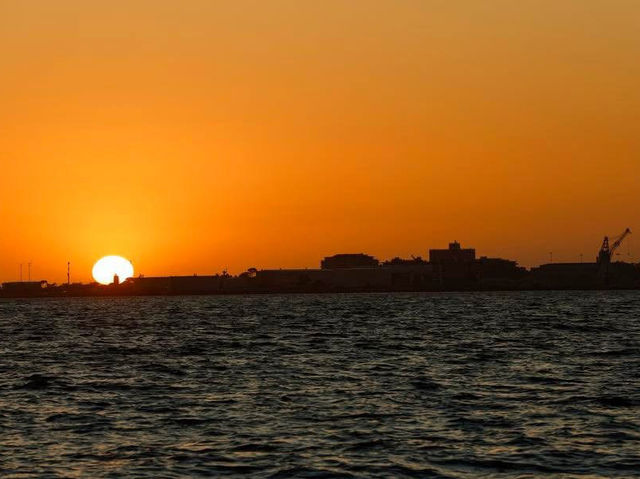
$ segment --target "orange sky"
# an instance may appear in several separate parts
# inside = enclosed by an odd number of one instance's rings
[[[147,275],[240,272],[249,267],[316,267],[322,256],[339,252],[366,252],[380,257],[422,255],[455,239],[485,255],[502,255],[530,265],[547,261],[552,250],[557,261],[595,257],[602,236],[640,228],[640,2],[636,0],[387,0],[309,1],[113,0],[0,0],[0,282],[18,278],[20,262],[33,261],[33,277],[62,282],[70,259],[75,280],[89,281],[92,263],[105,254],[120,254],[132,260],[137,271]],[[640,240],[631,239],[631,252],[640,257]]]

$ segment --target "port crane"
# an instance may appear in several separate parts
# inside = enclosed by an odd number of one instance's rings
[[[611,262],[611,258],[615,252],[622,243],[627,236],[631,234],[631,230],[628,227],[622,234],[615,238],[611,246],[609,243],[609,237],[605,236],[600,250],[597,259],[598,263],[603,264],[607,264]]]

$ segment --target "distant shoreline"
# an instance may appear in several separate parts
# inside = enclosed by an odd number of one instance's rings
[[[528,270],[518,265],[516,261],[501,258],[477,257],[475,249],[462,247],[456,240],[446,249],[429,249],[429,262],[417,256],[407,259],[397,257],[383,262],[372,256],[362,253],[337,254],[323,258],[318,269],[250,269],[234,277],[225,271],[214,275],[148,276],[129,277],[132,271],[122,280],[114,273],[112,284],[66,282],[62,284],[49,283],[45,280],[1,283],[0,297],[58,297],[155,296],[251,294],[346,293],[445,292],[465,291],[469,292],[498,291],[640,290],[640,265],[611,260],[611,253],[629,233],[628,229],[610,249],[606,236],[597,262],[583,263],[548,263]]]
[[[106,291],[98,293],[79,293],[5,294],[0,292],[0,299],[29,299],[94,298],[106,297],[110,298],[121,297],[167,297],[190,296],[260,296],[283,295],[320,295],[343,294],[387,294],[410,293],[453,293],[528,292],[579,291],[587,292],[604,291],[640,291],[639,287],[622,287],[594,288],[574,287],[556,288],[541,287],[537,288],[459,288],[437,289],[409,289],[379,290],[375,289],[365,290],[321,290],[299,289],[264,291],[255,290],[239,291],[197,292],[153,293],[137,293],[125,291]]]

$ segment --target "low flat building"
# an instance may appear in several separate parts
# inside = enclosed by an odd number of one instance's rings
[[[268,270],[257,270],[252,280],[259,290],[269,291],[270,290],[278,291],[301,290],[329,287],[331,282],[331,271],[318,269],[272,269]]]
[[[338,254],[324,258],[321,262],[321,270],[331,269],[358,268],[377,268],[379,265],[379,261],[372,256],[361,253],[355,254]]]
[[[602,283],[602,276],[600,273],[601,269],[599,263],[549,263],[540,266],[531,270],[531,281],[534,287],[545,289],[567,289],[582,288],[589,289],[599,287]]]
[[[226,277],[222,275],[206,276],[194,275],[190,276],[145,277],[130,278],[120,286],[137,294],[159,295],[168,294],[208,294],[222,292],[224,289],[224,284]]]
[[[8,282],[2,283],[2,292],[8,294],[35,294],[42,293],[47,286],[48,285],[47,281],[26,281]]]
[[[416,266],[403,266],[323,269],[294,269],[272,270],[258,270],[253,280],[257,291],[266,291],[285,292],[290,291],[325,292],[366,291],[388,291],[396,288],[400,290],[421,288],[426,287],[432,283],[431,267],[427,264]]]
[[[531,270],[531,282],[534,288],[549,289],[590,289],[613,288],[638,288],[640,284],[640,270],[637,265],[621,262],[608,263],[604,264],[595,262],[591,263],[555,263],[545,264]]]
[[[477,274],[478,279],[482,280],[485,279],[519,279],[525,276],[527,272],[525,268],[518,266],[516,261],[499,258],[490,258],[483,256],[476,260],[474,265],[474,269]]]

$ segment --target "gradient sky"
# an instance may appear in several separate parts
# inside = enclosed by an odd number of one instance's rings
[[[101,256],[118,253],[132,260],[139,274],[239,273],[249,267],[317,267],[320,257],[339,252],[366,252],[380,257],[422,255],[455,239],[484,255],[510,257],[527,266],[548,261],[551,250],[556,261],[591,260],[596,254],[603,236],[640,228],[640,0],[388,0],[256,1],[171,0],[0,0],[0,281],[18,278],[20,262],[33,261],[33,278],[63,281],[69,259],[75,280],[89,281],[92,264]],[[640,257],[640,239],[632,239],[630,253]]]

